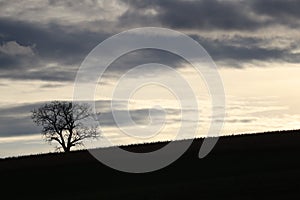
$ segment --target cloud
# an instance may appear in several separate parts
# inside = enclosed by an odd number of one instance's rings
[[[79,66],[87,54],[97,45],[105,39],[123,30],[136,27],[147,26],[160,26],[182,31],[188,34],[200,43],[216,61],[220,62],[222,66],[241,67],[248,63],[259,61],[263,62],[269,61],[299,63],[300,59],[298,53],[300,38],[281,32],[291,33],[299,28],[299,5],[296,0],[282,1],[277,0],[273,1],[242,1],[236,0],[226,1],[216,0],[184,1],[179,0],[151,1],[147,0],[103,1],[71,1],[67,0],[59,1],[54,0],[48,1],[42,1],[36,0],[29,2],[18,0],[2,1],[0,5],[0,78],[28,80],[59,81],[73,81]],[[142,51],[130,53],[113,63],[107,73],[109,77],[113,77],[128,70],[137,65],[153,61],[169,65],[175,68],[184,67],[181,60],[165,53],[159,52]],[[265,34],[266,29],[272,30]]]
[[[1,33],[6,36],[0,39],[6,45],[2,46],[2,50],[0,54],[0,61],[1,65],[0,70],[0,77],[14,79],[35,79],[49,81],[67,81],[74,80],[75,74],[80,64],[88,53],[95,46],[105,38],[107,37],[107,33],[93,33],[88,31],[68,32],[70,31],[68,27],[60,26],[53,24],[44,25],[42,24],[18,21],[7,19],[0,19],[0,27]],[[27,48],[34,46],[35,56],[28,56],[27,54],[31,53]],[[19,56],[13,55],[12,51]],[[16,48],[18,43],[19,44],[18,49]],[[13,43],[9,41],[15,41]]]
[[[106,137],[113,137],[117,134],[120,140],[123,136],[119,134],[120,128],[125,128],[128,130],[134,129],[133,124],[135,123],[140,126],[148,126],[150,123],[155,126],[160,126],[163,121],[170,132],[162,132],[172,136],[174,130],[176,132],[183,122],[187,125],[198,123],[201,131],[212,122],[211,121],[218,123],[222,122],[218,117],[212,118],[206,107],[202,107],[201,114],[198,119],[192,118],[181,119],[181,110],[177,108],[168,107],[163,110],[153,108],[151,109],[146,107],[133,108],[129,110],[131,116],[134,123],[127,118],[127,101],[114,101],[114,109],[119,117],[119,124],[116,124],[111,108],[112,101],[108,100],[100,100],[95,102],[96,108],[100,113],[98,117],[101,128],[104,132],[111,134]],[[300,115],[290,115],[283,111],[285,107],[279,106],[272,100],[262,101],[258,99],[245,98],[241,99],[237,98],[230,101],[230,105],[227,106],[227,115],[225,120],[223,133],[230,134],[242,132],[261,131],[269,130],[295,128],[295,126],[300,126],[299,121]],[[35,102],[37,103],[10,105],[0,107],[0,137],[26,136],[40,133],[41,128],[35,126],[30,117],[30,111],[44,104],[44,102]],[[189,112],[199,112],[194,110],[186,110]],[[142,105],[148,105],[146,102]],[[200,131],[200,135],[203,133]]]
[[[269,0],[263,1],[257,0],[251,1],[229,0],[192,0],[188,1],[178,0],[177,1],[169,0],[162,1],[156,0],[127,0],[129,8],[119,19],[121,25],[128,25],[137,24],[141,25],[145,22],[151,22],[172,28],[207,30],[215,30],[213,29],[224,30],[253,31],[268,26],[278,25],[278,24],[291,27],[299,27],[299,23],[297,19],[299,18],[299,2],[295,0],[284,1],[280,0]]]
[[[249,2],[253,11],[258,15],[267,16],[272,19],[273,23],[277,23],[284,24],[284,25],[292,27],[292,28],[299,27],[300,23],[299,21],[300,13],[299,14],[300,5],[298,0],[289,0],[285,1],[281,0],[266,0],[262,1],[258,0],[254,0]]]
[[[131,69],[132,69],[140,65],[150,63],[158,63],[169,66],[173,68],[179,68],[187,65],[188,63],[183,59],[177,55],[174,54],[166,51],[154,49],[143,49],[141,50],[133,51],[126,54],[120,57],[108,66],[107,70],[106,70],[104,75],[110,77],[118,77],[118,78]],[[156,73],[161,73],[164,71],[159,67],[151,67],[145,71],[142,71],[145,73],[139,74],[135,74],[136,77],[141,76],[147,76],[152,75]]]
[[[12,0],[10,1],[1,1],[0,6],[0,17],[7,17],[17,19],[22,19],[26,21],[35,22],[41,22],[45,24],[51,22],[59,23],[63,25],[68,24],[74,24],[82,22],[93,21],[114,21],[126,8],[125,4],[121,1],[115,0],[103,0],[99,1],[89,0],[51,0],[47,1],[41,0],[31,0],[30,2],[26,2],[21,0]]]
[[[235,30],[251,30],[259,28],[269,23],[267,20],[260,19],[254,16],[252,16],[247,3],[239,1],[225,1],[211,0],[189,1],[178,1],[168,0],[164,1],[154,0],[156,1],[129,0],[128,2],[131,7],[120,17],[120,24],[128,24],[135,23],[140,24],[144,21],[150,21],[148,18],[170,28],[191,29],[212,29]],[[143,11],[149,10],[153,10],[154,15],[145,15]]]
[[[168,108],[162,110],[154,108],[147,109],[149,108],[142,108],[138,109],[133,109],[129,110],[123,109],[124,110],[119,109],[119,110],[114,109],[114,113],[110,110],[106,112],[101,112],[101,113],[98,118],[101,126],[114,127],[126,127],[131,126],[134,124],[141,126],[143,125],[146,126],[150,124],[155,125],[160,125],[164,123],[176,123],[177,121],[176,117],[173,117],[180,115],[180,110],[176,109]],[[118,125],[115,120],[115,116],[118,116]],[[128,113],[129,115],[132,118],[128,118]],[[165,117],[169,115],[168,119]],[[171,118],[176,118],[174,119]]]
[[[31,116],[31,111],[35,108],[42,106],[45,102],[39,102],[35,103],[25,104],[21,104],[14,106],[9,106],[0,108],[0,137],[19,136],[35,134],[40,132],[41,128],[36,126],[32,121]],[[111,109],[111,105],[112,101],[103,100],[95,102],[96,108],[97,110],[101,111],[99,118],[101,126],[108,127],[112,126],[115,127],[117,126]],[[164,113],[162,111],[154,109],[133,109],[129,111],[133,121],[138,124],[144,125],[149,123],[149,115],[156,117],[164,117]],[[125,101],[117,101],[113,104],[117,106],[113,108],[118,110],[114,113],[121,117],[118,126],[128,126],[132,124],[132,121],[127,118],[126,115],[128,111],[125,108]],[[175,111],[170,110],[170,114]]]
[[[18,136],[22,136],[34,134],[39,132],[40,130],[39,128],[33,125],[30,115],[30,111],[36,106],[41,106],[41,102],[36,104],[26,104],[13,106],[5,107],[1,107],[0,112],[0,137]]]
[[[252,123],[256,121],[258,119],[254,118],[248,118],[242,119],[238,118],[240,119],[229,119],[221,120],[217,119],[213,120],[215,124],[216,123],[228,123],[233,124],[238,123],[243,124]]]
[[[32,122],[29,116],[27,117],[2,117],[1,115],[0,119],[1,123],[0,128],[1,132],[0,137],[22,136],[23,136],[35,134],[40,132],[40,128],[36,127],[37,126],[32,125]]]
[[[234,38],[223,38],[215,39],[207,38],[195,35],[191,36],[202,45],[209,53],[215,61],[227,61],[227,65],[229,65],[232,67],[239,67],[243,65],[243,62],[250,62],[254,60],[261,61],[265,61],[276,60],[280,59],[282,61],[297,62],[297,60],[293,59],[293,55],[289,52],[291,51],[290,47],[283,48],[275,47],[267,47],[263,46],[266,40],[260,38],[248,37],[235,36]]]
[[[142,108],[128,110],[132,119],[127,118],[128,111],[126,106],[127,101],[114,101],[114,114],[119,116],[118,124],[116,124],[115,119],[113,113],[111,109],[111,105],[112,101],[108,100],[100,100],[95,102],[96,107],[97,111],[100,111],[100,115],[98,117],[101,127],[107,128],[112,127],[128,127],[135,123],[139,125],[146,125],[150,123],[160,124],[161,120],[165,120],[165,114],[175,116],[180,114],[180,110],[168,108],[164,111],[153,108],[154,109]],[[45,102],[36,102],[38,103],[20,104],[13,106],[8,106],[0,108],[0,137],[24,136],[29,135],[40,133],[42,127],[38,127],[32,122],[31,115],[31,111],[35,108],[42,106]],[[169,120],[168,123],[172,123],[177,122],[174,120]]]
[[[15,41],[9,41],[0,46],[0,52],[6,54],[6,55],[15,56],[33,56],[34,54],[32,47],[28,46],[23,46],[19,44]]]
[[[39,58],[45,62],[51,62],[55,61],[65,65],[78,64],[91,49],[108,36],[106,33],[94,33],[87,30],[76,31],[69,27],[51,23],[47,24],[35,23],[23,21],[7,19],[0,19],[0,26],[2,34],[6,36],[1,39],[5,42],[11,40],[15,41],[20,44],[27,46],[34,45],[36,50],[38,54],[37,59]]]
[[[42,89],[55,88],[66,86],[64,84],[56,83],[57,84],[51,83],[47,84],[43,84],[39,87]]]

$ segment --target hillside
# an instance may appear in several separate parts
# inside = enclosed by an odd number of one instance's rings
[[[11,158],[0,160],[1,183],[1,194],[12,199],[140,199],[189,199],[193,198],[202,199],[298,199],[300,195],[300,131],[287,131],[225,137],[221,137],[212,152],[205,159],[198,159],[197,155],[203,139],[195,139],[187,152],[179,159],[168,167],[155,172],[143,174],[132,174],[120,172],[109,168],[98,162],[86,151],[79,151],[66,154],[46,154],[34,156],[28,156],[17,158]],[[154,144],[132,145],[124,148],[130,151],[139,152],[152,151],[168,143],[152,143]]]

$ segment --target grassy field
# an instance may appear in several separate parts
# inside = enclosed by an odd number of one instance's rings
[[[222,136],[211,153],[203,159],[198,159],[197,155],[203,139],[194,140],[192,145],[182,157],[168,167],[154,172],[142,174],[133,174],[121,172],[111,169],[98,162],[86,151],[78,151],[67,154],[48,154],[4,159],[0,160],[1,184],[1,195],[10,199],[130,199],[243,199],[300,199],[300,131],[288,131],[224,137]],[[134,145],[125,148],[131,151],[141,152],[156,149],[167,143],[152,143],[154,144]]]

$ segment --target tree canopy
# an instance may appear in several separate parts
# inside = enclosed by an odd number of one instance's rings
[[[42,134],[47,142],[51,143],[54,141],[58,143],[57,149],[62,149],[66,152],[70,152],[71,148],[79,145],[83,145],[83,140],[88,139],[95,139],[99,137],[99,131],[97,131],[97,127],[92,127],[91,125],[87,124],[88,120],[87,119],[92,117],[91,108],[86,104],[82,104],[70,102],[60,101],[52,101],[54,102],[47,103],[37,109],[32,110],[32,116],[33,122],[39,126],[42,126]]]

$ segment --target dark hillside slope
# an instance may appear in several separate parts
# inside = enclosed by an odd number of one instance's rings
[[[86,151],[79,151],[66,154],[50,154],[4,159],[0,161],[1,183],[1,194],[11,199],[70,199],[74,200],[81,199],[185,199],[189,198],[206,199],[300,199],[300,131],[283,131],[262,134],[221,137],[212,152],[205,159],[198,159],[197,155],[203,139],[196,139],[187,152],[179,159],[168,167],[155,172],[143,174],[132,174],[120,172],[109,168],[98,162]],[[161,147],[167,143],[152,143],[154,144],[132,145],[124,148],[130,151],[139,152],[150,151]]]

